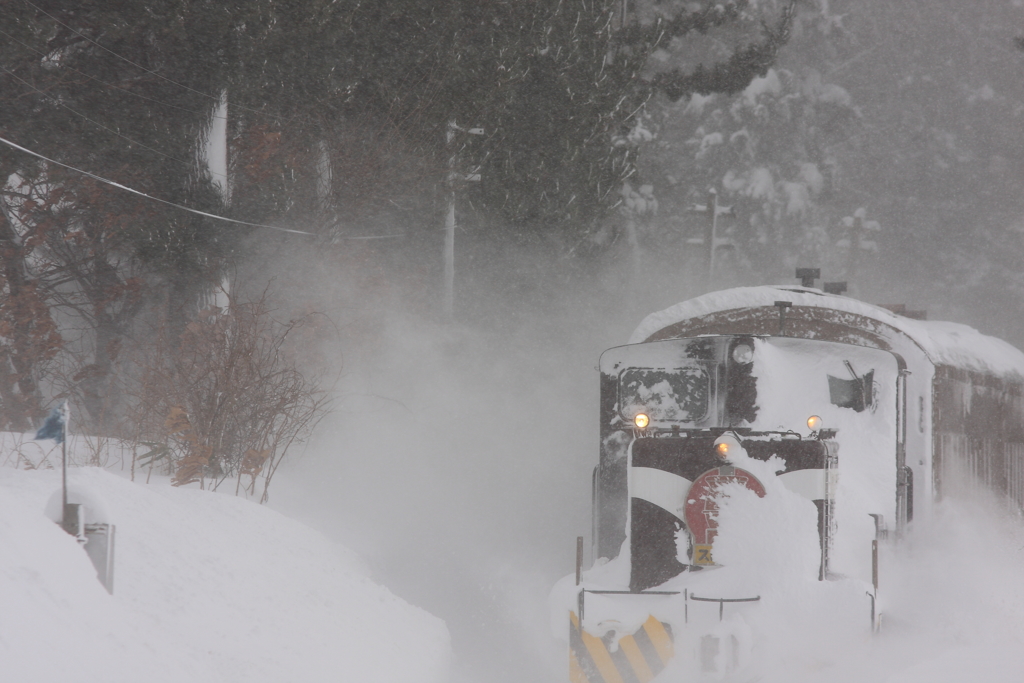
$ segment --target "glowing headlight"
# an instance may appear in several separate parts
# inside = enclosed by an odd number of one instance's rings
[[[633,420],[636,427],[642,429],[646,428],[648,425],[650,420],[648,415],[640,413],[635,416]]]
[[[813,431],[819,430],[822,424],[822,419],[816,415],[811,415],[807,420],[807,427]]]
[[[754,353],[753,349],[749,344],[744,343],[736,345],[732,352],[732,357],[734,361],[740,364],[746,364],[752,361]]]
[[[744,456],[746,452],[736,434],[732,432],[725,432],[716,440],[714,445],[715,453],[718,457],[723,459],[740,457]]]

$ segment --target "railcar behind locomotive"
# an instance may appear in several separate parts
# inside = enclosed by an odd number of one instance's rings
[[[627,345],[610,349],[601,356],[600,457],[593,474],[592,567],[565,578],[552,592],[553,624],[568,634],[572,683],[646,682],[665,668],[721,673],[742,666],[751,648],[750,617],[772,608],[766,588],[800,580],[824,582],[876,629],[880,618],[877,543],[903,534],[910,520],[929,515],[935,499],[983,486],[1024,507],[1024,355],[1014,347],[962,325],[912,319],[886,309],[807,287],[747,287],[708,294],[646,317]]]

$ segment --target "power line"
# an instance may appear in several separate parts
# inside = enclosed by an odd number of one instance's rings
[[[191,213],[214,219],[252,227],[265,228],[282,232],[312,236],[317,236],[313,233],[264,224],[254,223],[229,218],[194,209],[155,197],[95,174],[49,158],[39,153],[21,146],[0,136],[0,142],[18,150],[48,162],[94,179],[111,186],[159,203],[164,204]]]
[[[206,115],[204,112],[183,107],[143,95],[132,90],[104,80],[91,75],[79,69],[62,64],[61,68],[67,69],[106,86],[120,91],[138,98],[144,100],[163,106],[198,115]],[[19,40],[1,29],[0,34],[46,60],[47,54]],[[213,113],[212,118],[216,119],[227,120],[226,118]]]
[[[359,236],[341,236],[336,239],[353,240],[364,240],[391,239],[404,237],[404,233],[395,233],[397,234],[383,235]]]
[[[214,219],[252,227],[260,227],[283,232],[313,236],[317,236],[314,233],[233,219],[201,211],[155,197],[108,179],[53,159],[0,137],[0,142],[42,160],[73,171],[132,194],[191,213]],[[219,103],[222,99],[177,82],[145,67],[115,52],[58,19],[29,0],[24,0],[27,4],[56,23],[115,57],[161,80]],[[59,106],[105,130],[132,143],[166,158],[191,166],[189,162],[176,158],[118,132],[63,104],[44,91],[40,90],[4,67],[0,67],[3,71],[35,92],[49,99]],[[154,103],[199,115],[204,113],[148,97],[98,78],[73,67],[61,65],[99,83]],[[308,117],[291,117],[285,118],[235,103],[235,108],[282,122],[292,121],[298,119],[308,120]],[[345,236],[336,239],[359,240],[393,239],[404,237],[404,233],[386,235]],[[49,55],[33,48],[0,29],[1,34],[30,51],[45,58]],[[228,119],[213,113],[212,118]],[[213,175],[225,176],[210,169]]]
[[[33,3],[29,0],[24,0],[27,4],[54,21],[58,24],[115,57],[145,72],[171,84],[220,103],[219,98],[177,82],[145,67],[113,51],[61,21]],[[235,107],[258,115],[265,116],[281,121],[285,119],[235,103]]]
[[[103,80],[74,67],[61,63],[60,68],[72,71],[86,78],[108,87],[149,102],[166,107],[201,116],[208,116],[214,120],[229,121],[228,117],[219,115],[215,110],[211,113],[180,106],[136,92],[128,88]],[[86,116],[55,100],[55,104],[61,106],[95,124],[133,143],[179,162],[190,165],[185,161],[171,157],[155,149],[121,134],[94,121]],[[285,119],[234,103],[231,106],[279,121],[290,122],[295,121],[312,122],[309,116],[293,116]],[[19,40],[10,34],[0,29],[0,34],[31,52],[46,60],[49,55]],[[41,91],[17,76],[11,71],[4,69],[10,75],[42,95],[53,98],[43,91]],[[333,109],[333,106],[317,98],[320,103]],[[212,174],[223,177],[225,175],[209,169]],[[218,98],[214,98],[217,103],[222,101]],[[133,64],[130,60],[124,60]],[[211,96],[203,94],[207,97]]]
[[[191,169],[193,165],[184,160],[169,155],[155,148],[133,139],[119,132],[100,123],[70,107],[64,104],[44,91],[40,90],[4,67],[0,66],[0,69],[35,92],[50,100],[57,106],[65,109],[91,123],[101,128],[138,146],[151,151],[163,157],[177,162],[183,164]],[[210,173],[221,177],[227,179],[226,175],[209,169]]]
[[[114,187],[156,202],[170,206],[191,213],[214,219],[252,227],[260,227],[282,232],[312,236],[317,236],[313,233],[281,227],[238,220],[194,209],[155,197],[92,173],[49,158],[39,153],[19,145],[0,136],[0,142],[18,150],[48,162],[76,172]],[[386,235],[344,236],[337,239],[352,240],[364,240],[391,239],[404,237],[404,233]]]
[[[201,92],[183,84],[178,83],[139,64],[109,49],[63,22],[28,0],[24,0],[27,4],[54,21],[61,26],[105,51],[117,58],[167,82],[197,94],[212,99],[217,100],[220,98],[215,98],[207,93]]]

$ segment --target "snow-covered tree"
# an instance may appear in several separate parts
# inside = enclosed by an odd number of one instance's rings
[[[797,262],[816,264],[826,268],[838,265],[835,241],[844,237],[839,225],[838,189],[842,179],[842,162],[833,145],[850,134],[860,118],[847,92],[837,85],[826,83],[817,71],[807,68],[799,74],[786,69],[771,69],[736,96],[696,95],[678,104],[661,103],[651,108],[659,122],[657,139],[645,152],[642,167],[646,178],[659,187],[664,209],[657,239],[700,238],[707,218],[690,210],[694,205],[703,203],[708,190],[717,192],[719,205],[731,207],[731,212],[722,222],[718,237],[729,239],[743,261],[753,266],[755,278],[791,269]]]

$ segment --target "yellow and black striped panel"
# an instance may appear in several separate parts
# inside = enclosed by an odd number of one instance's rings
[[[588,633],[581,628],[577,615],[570,611],[570,683],[647,683],[662,671],[673,655],[673,646],[670,627],[651,616],[634,634],[618,639],[618,647],[612,651],[604,640]]]

